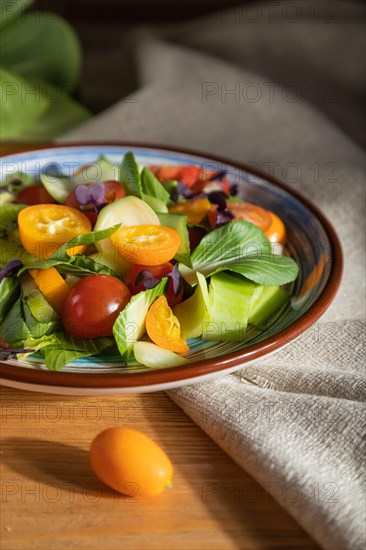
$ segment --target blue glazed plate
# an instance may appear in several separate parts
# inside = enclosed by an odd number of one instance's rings
[[[95,162],[101,153],[117,164],[127,151],[132,151],[140,165],[200,164],[208,169],[227,171],[230,182],[238,184],[239,197],[273,211],[284,221],[288,235],[287,251],[299,264],[299,276],[290,288],[292,297],[287,307],[274,319],[266,330],[261,332],[253,328],[248,331],[245,341],[229,342],[212,342],[193,339],[189,341],[190,351],[187,364],[180,367],[149,369],[131,362],[127,366],[122,364],[120,357],[100,357],[81,359],[69,364],[60,372],[48,372],[39,354],[28,356],[26,361],[13,360],[1,363],[1,381],[5,385],[37,391],[65,394],[104,394],[155,391],[202,381],[232,372],[242,366],[265,356],[288,344],[311,326],[328,308],[336,293],[341,279],[343,261],[341,249],[337,235],[328,221],[316,206],[280,182],[254,172],[245,166],[228,160],[188,151],[172,150],[155,146],[131,144],[82,144],[57,146],[25,151],[5,156],[1,160],[1,181],[6,175],[21,171],[35,175],[50,164],[57,164],[59,169],[67,176],[85,164]]]

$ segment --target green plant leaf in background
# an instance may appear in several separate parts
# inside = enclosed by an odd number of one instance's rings
[[[1,114],[0,139],[6,139],[19,136],[22,129],[30,125],[47,110],[49,103],[46,98],[40,95],[35,86],[14,74],[0,68],[0,96]]]
[[[84,122],[90,118],[89,112],[80,104],[72,99],[66,92],[47,83],[43,82],[36,82],[35,85],[39,88],[40,92],[49,102],[47,110],[28,127],[23,130],[22,135],[22,139],[29,141],[47,141],[51,140],[56,136],[65,133],[74,127]]]
[[[30,6],[33,2],[33,0],[12,0],[8,1],[0,1],[0,27],[2,27],[7,23],[18,16],[24,9]]]
[[[80,71],[81,51],[78,39],[69,24],[57,15],[46,12],[35,12],[23,11],[31,4],[31,0],[9,0],[0,3],[0,25],[1,29],[0,40],[1,63],[0,70],[0,110],[1,123],[0,140],[48,141],[68,131],[87,120],[91,114],[69,95],[76,87]]]
[[[0,39],[1,65],[27,79],[44,81],[71,92],[75,87],[79,76],[81,61],[80,45],[74,32],[67,22],[54,14],[46,12],[23,12],[20,16],[7,23],[2,29]]]

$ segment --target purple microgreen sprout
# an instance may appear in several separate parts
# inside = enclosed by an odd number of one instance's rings
[[[105,194],[105,187],[102,182],[98,182],[87,185],[83,184],[76,186],[75,191],[75,198],[81,207],[85,207],[88,205],[92,205],[90,209],[97,211],[104,206]],[[87,210],[86,207],[81,209]]]
[[[225,210],[219,211],[218,210],[216,221],[216,227],[219,227],[228,223],[235,217],[233,213],[227,208]]]
[[[179,292],[181,291],[183,283],[182,277],[179,271],[178,264],[175,264],[171,272],[167,276],[167,277],[172,279],[174,295],[178,296]]]
[[[140,271],[135,280],[135,286],[137,286],[142,282],[146,290],[147,289],[151,289],[156,287],[160,282],[163,277],[159,278],[155,278],[152,274],[150,270],[145,269]],[[175,264],[171,272],[165,276],[172,279],[173,285],[173,290],[176,297],[179,293],[183,285],[182,277],[179,271],[178,264]]]
[[[6,348],[0,347],[0,360],[10,360],[16,358],[17,354],[29,353],[33,353],[37,350],[32,349],[20,348]]]
[[[159,283],[161,279],[154,278],[150,270],[145,269],[141,271],[140,271],[135,280],[135,285],[137,286],[142,282],[146,290],[147,289],[151,289],[156,287]]]
[[[177,187],[177,193],[183,197],[187,199],[192,198],[195,194],[192,190],[187,187],[183,182],[179,181]]]
[[[15,277],[19,271],[23,266],[23,262],[16,258],[8,261],[6,265],[4,267],[0,272],[0,282],[6,277]]]
[[[233,213],[228,209],[227,203],[227,195],[222,191],[213,191],[208,194],[208,198],[210,202],[218,206],[217,210],[216,227],[219,227],[228,223],[235,217]]]

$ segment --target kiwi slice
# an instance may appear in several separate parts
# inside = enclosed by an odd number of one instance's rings
[[[25,273],[20,277],[20,282],[23,298],[29,309],[33,317],[38,321],[42,323],[49,323],[58,319],[59,317],[56,311],[52,307],[40,291],[35,282],[29,274]]]
[[[18,214],[26,205],[7,203],[1,205],[0,228],[0,268],[3,268],[8,261],[15,258],[19,258],[24,263],[28,263],[36,259],[26,251],[22,245],[19,234],[17,222]]]

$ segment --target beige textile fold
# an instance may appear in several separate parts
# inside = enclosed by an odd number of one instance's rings
[[[217,16],[175,28],[158,30],[164,41],[140,31],[127,42],[133,47],[142,85],[129,100],[125,99],[63,139],[68,141],[97,140],[101,141],[124,140],[188,147],[254,165],[286,182],[312,199],[333,222],[341,239],[345,257],[344,278],[337,297],[325,315],[308,331],[285,348],[255,364],[245,366],[233,374],[205,383],[168,391],[170,397],[231,456],[271,493],[321,546],[333,550],[361,550],[366,547],[364,483],[365,467],[365,257],[364,223],[365,213],[365,156],[361,148],[349,138],[347,124],[340,130],[341,116],[333,124],[329,118],[337,107],[345,113],[353,111],[352,99],[365,92],[364,75],[359,73],[360,60],[352,66],[352,56],[364,56],[359,47],[363,42],[365,11],[358,2],[336,3],[343,18],[332,24],[309,19],[309,14],[293,24],[281,18],[278,33],[261,19],[257,27],[246,21],[218,26]],[[273,97],[268,95],[268,83],[278,75],[279,82],[289,75],[302,86],[309,85],[310,76],[327,67],[330,80],[336,78],[342,92],[332,110],[310,101],[306,94],[292,102],[279,85]],[[253,82],[262,93],[256,101],[220,93],[222,86],[232,90],[236,83],[242,88]],[[211,42],[220,29],[233,40],[221,53]],[[206,96],[208,82],[220,91]],[[270,61],[271,75],[264,74]],[[246,51],[242,56],[239,49],[245,44]],[[281,10],[285,2],[279,2],[276,9]],[[265,38],[271,30],[272,43]],[[298,2],[304,9],[310,2]]]

